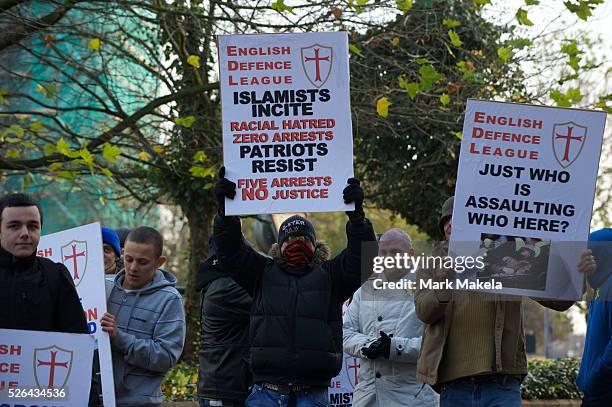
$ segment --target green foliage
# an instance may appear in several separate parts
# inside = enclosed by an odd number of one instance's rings
[[[162,384],[162,392],[166,401],[190,401],[197,400],[197,392],[198,366],[182,362],[171,368],[166,375],[163,383]]]
[[[9,103],[8,98],[7,100],[6,96],[8,92],[6,89],[0,88],[0,104],[8,105]]]
[[[413,8],[413,0],[396,0],[396,4],[398,9],[403,12],[406,12]]]
[[[519,8],[516,14],[516,18],[519,23],[519,24],[527,26],[532,26],[533,22],[528,18],[527,11],[521,8]]]
[[[352,43],[350,43],[349,46],[349,52],[360,57],[363,57],[363,55],[359,47],[356,45]]]
[[[118,158],[122,153],[122,152],[121,148],[114,146],[109,143],[105,143],[103,146],[102,154],[105,160],[111,163],[116,163]]]
[[[612,113],[612,94],[607,94],[609,95],[601,96],[595,106],[597,108],[601,109],[610,114]]]
[[[176,118],[174,121],[176,125],[181,126],[185,128],[189,128],[194,124],[196,120],[195,116],[191,115],[190,115],[183,118]]]
[[[216,173],[215,168],[211,167],[193,166],[190,169],[191,176],[203,178],[208,177],[214,177]]]
[[[36,86],[36,91],[37,91],[45,97],[50,99],[55,97],[56,96],[58,91],[58,87],[56,84],[52,83],[48,83],[46,84],[40,84]]]
[[[357,176],[363,181],[368,199],[378,207],[391,209],[435,238],[439,237],[436,226],[439,207],[454,189],[461,129],[466,98],[484,98],[512,94],[520,98],[524,93],[523,77],[514,58],[509,57],[506,63],[500,64],[497,49],[505,41],[517,39],[501,28],[483,19],[472,0],[437,1],[434,8],[415,1],[412,9],[389,24],[361,35],[353,34],[350,41],[360,46],[364,58],[351,65],[351,105],[353,110],[355,163]],[[392,104],[386,117],[380,116],[372,106],[372,95],[385,95]],[[391,42],[391,38],[401,38],[395,47]],[[505,45],[511,56],[512,47]]]
[[[499,47],[497,50],[497,54],[501,61],[505,63],[509,61],[512,57],[514,52],[510,49],[506,47]]]
[[[286,12],[293,13],[293,7],[287,6],[284,2],[284,0],[276,0],[276,1],[272,3],[271,8],[276,11],[280,13]]]
[[[452,45],[453,45],[456,47],[460,47],[463,43],[460,38],[458,34],[453,30],[452,29],[448,31],[448,35],[451,41]]]
[[[420,82],[419,83],[420,90],[427,92],[432,89],[434,83],[441,81],[445,77],[437,71],[432,65],[422,65],[419,69]]]
[[[521,394],[522,398],[527,400],[536,399],[542,400],[557,399],[581,399],[582,395],[575,382],[579,370],[580,360],[575,358],[565,358],[563,359],[549,359],[541,360],[533,359],[528,361],[528,373],[521,385]]]
[[[557,106],[562,107],[571,107],[572,105],[581,101],[583,97],[581,93],[579,88],[570,88],[566,93],[562,93],[561,91],[556,89],[551,91],[550,94],[551,99],[555,102]]]
[[[602,4],[604,0],[577,0],[577,2],[572,0],[573,1],[565,1],[564,4],[567,9],[571,12],[575,14],[581,19],[585,21],[592,15],[592,11],[597,5]]]
[[[460,26],[461,24],[460,22],[452,19],[446,18],[442,20],[442,22],[444,26],[451,28],[454,28]]]

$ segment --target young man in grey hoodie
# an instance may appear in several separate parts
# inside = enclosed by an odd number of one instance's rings
[[[162,254],[163,248],[163,239],[155,229],[148,227],[140,227],[131,231],[126,240],[124,249],[125,269],[118,273],[108,299],[108,311],[101,320],[102,329],[110,334],[113,357],[113,367],[117,406],[159,406],[162,401],[161,384],[167,371],[176,363],[182,352],[185,338],[185,317],[181,296],[175,288],[176,277],[169,272],[160,269],[166,259]]]

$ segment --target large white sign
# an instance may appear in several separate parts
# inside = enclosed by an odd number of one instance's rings
[[[509,294],[576,300],[582,296],[583,276],[575,271],[580,257],[586,245],[591,217],[606,116],[605,112],[472,100],[468,100],[465,116],[453,214],[450,251],[452,255],[484,255],[486,267],[469,276],[491,284],[485,287]]]
[[[34,406],[46,406],[63,407],[86,406],[88,402],[91,380],[94,339],[91,335],[19,330],[0,329],[0,402],[3,407]]]
[[[231,215],[273,213],[341,211],[352,210],[355,206],[343,204],[342,192],[348,178],[353,177],[353,161],[347,32],[323,33],[246,35],[225,35],[219,37],[220,78],[223,120],[223,148],[226,177],[237,183],[237,194],[234,200],[226,199],[226,213]]]
[[[99,356],[103,399],[105,407],[115,406],[115,398],[112,365],[112,356],[109,335],[100,328],[100,320],[106,311],[103,246],[100,224],[96,222],[41,237],[38,247],[38,255],[65,265],[73,279],[84,310],[85,310],[89,331],[97,341]]]

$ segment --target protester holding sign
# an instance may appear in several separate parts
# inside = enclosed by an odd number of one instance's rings
[[[88,333],[86,318],[72,279],[65,266],[47,259],[37,256],[37,249],[40,239],[43,220],[39,202],[24,194],[13,194],[0,198],[0,328],[73,333]]]
[[[343,318],[344,349],[348,354],[361,358],[357,383],[353,396],[353,407],[436,406],[438,397],[431,388],[416,380],[416,364],[421,345],[423,325],[415,313],[412,294],[404,290],[377,288],[373,282],[379,276],[373,276],[358,289]],[[379,256],[393,256],[404,253],[415,255],[410,237],[400,229],[394,228],[383,234],[379,241]],[[386,269],[383,275],[383,281],[398,281],[410,274],[408,269]]]
[[[521,405],[520,381],[527,373],[527,365],[522,324],[522,297],[514,297],[495,294],[444,289],[429,289],[418,283],[415,298],[416,315],[426,324],[421,351],[417,365],[417,378],[433,386],[440,394],[441,406],[501,405],[510,407]],[[436,247],[434,255],[446,256],[451,233],[453,197],[443,204],[443,216],[440,220],[441,232],[446,232],[446,241]],[[417,276],[420,281],[444,282],[455,279],[457,275],[453,269],[424,269],[417,272]],[[590,251],[585,251],[578,266],[578,273],[591,274],[596,264]],[[573,301],[550,301],[536,300],[543,306],[560,311],[566,310],[573,305]]]
[[[158,231],[149,227],[140,227],[131,231],[127,238],[124,250],[125,268],[116,277],[108,302],[108,311],[101,320],[102,329],[110,334],[113,353],[113,368],[118,406],[145,406],[160,405],[162,401],[161,384],[167,371],[176,363],[182,352],[185,338],[185,317],[181,296],[175,288],[176,278],[171,272],[160,269],[166,259],[163,255],[163,240]]]
[[[342,302],[360,286],[361,242],[375,241],[374,230],[362,211],[363,192],[357,180],[351,178],[343,193],[345,203],[354,202],[356,210],[347,212],[349,219],[346,228],[348,243],[346,249],[333,259],[329,260],[329,247],[317,240],[313,225],[303,217],[293,216],[284,221],[280,227],[277,244],[272,247],[269,258],[247,249],[242,238],[240,218],[225,215],[225,197],[233,199],[236,193],[236,184],[224,178],[224,167],[214,191],[219,203],[219,214],[215,217],[214,232],[218,255],[222,266],[236,269],[236,280],[252,295],[254,304],[251,315],[251,368],[255,384],[247,401],[247,406],[267,406],[272,404],[280,406],[328,406],[328,387],[330,380],[340,372],[342,360],[342,329],[341,324]]]

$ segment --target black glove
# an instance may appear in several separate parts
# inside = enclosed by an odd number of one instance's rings
[[[219,214],[225,214],[225,197],[232,199],[234,199],[236,192],[236,183],[233,182],[225,178],[225,168],[223,165],[220,169],[218,174],[219,178],[214,188],[214,194],[217,200],[218,204],[218,210]]]
[[[355,210],[346,212],[347,215],[352,222],[359,222],[364,220],[365,216],[363,209],[364,192],[360,186],[359,180],[355,178],[349,178],[347,182],[348,186],[344,188],[343,193],[343,197],[345,205],[354,201],[355,206]]]
[[[362,347],[361,352],[367,359],[375,359],[382,356],[386,359],[388,359],[390,355],[391,339],[393,335],[388,335],[384,332],[380,330],[380,337],[375,341],[371,343],[368,347]]]

